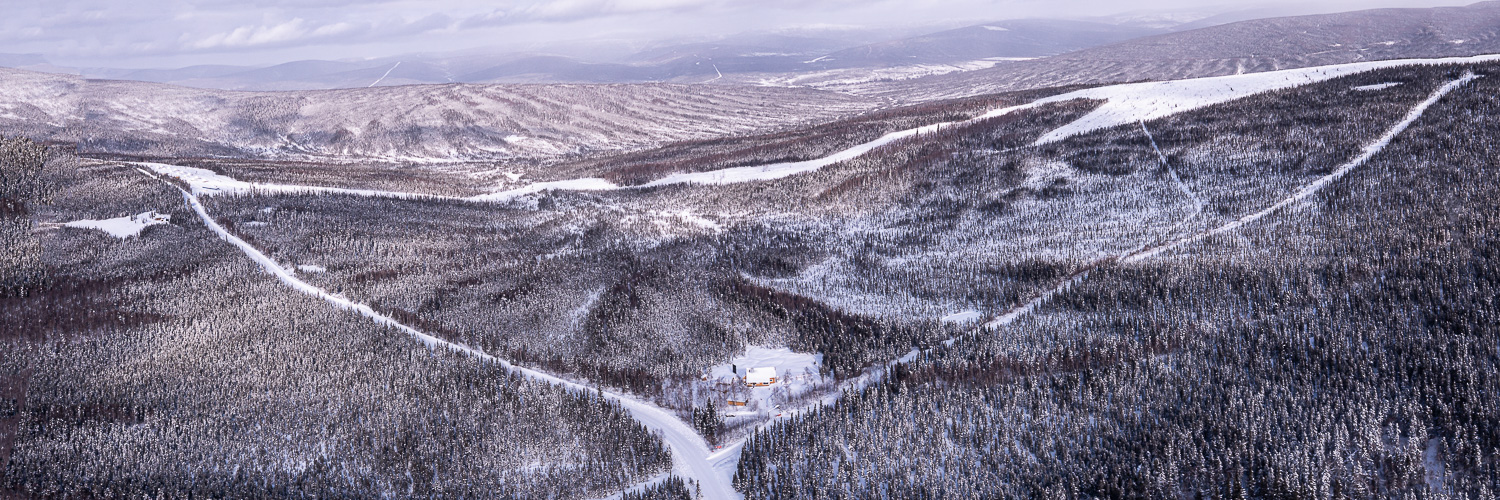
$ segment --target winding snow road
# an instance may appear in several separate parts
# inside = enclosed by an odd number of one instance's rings
[[[671,449],[675,473],[696,483],[707,499],[732,499],[741,497],[729,484],[729,478],[710,464],[707,443],[685,423],[669,411],[631,396],[584,385],[544,372],[519,366],[470,346],[448,341],[428,334],[404,324],[366,305],[327,291],[304,281],[247,242],[229,232],[211,217],[196,195],[186,190],[182,190],[185,201],[191,206],[206,226],[221,238],[235,246],[273,276],[297,291],[319,298],[338,308],[356,312],[380,324],[405,332],[431,348],[445,348],[498,364],[527,378],[561,386],[576,391],[598,391],[606,398],[619,404],[644,426],[657,432]]]
[[[1149,119],[1230,100],[1271,88],[1284,88],[1373,69],[1400,65],[1478,62],[1500,59],[1497,55],[1469,58],[1386,61],[1222,77],[1199,83],[1159,82],[1101,87],[1055,96],[1024,105],[995,110],[973,120],[979,120],[1038,105],[1077,98],[1105,99],[1109,101],[1094,113],[1044,136],[1038,144],[1099,128]],[[597,389],[529,368],[520,367],[472,347],[440,339],[403,324],[366,306],[309,284],[215,222],[198,200],[198,195],[237,192],[292,193],[326,193],[407,198],[446,199],[480,202],[501,201],[547,189],[600,190],[623,189],[604,179],[591,178],[533,184],[522,188],[468,198],[443,197],[412,193],[245,183],[201,169],[150,163],[140,165],[190,184],[192,191],[183,190],[185,200],[212,231],[235,246],[288,286],[411,335],[428,346],[451,349],[500,364],[527,377],[581,391]],[[1087,276],[1089,270],[1114,262],[1130,263],[1148,259],[1186,244],[1248,224],[1312,195],[1376,155],[1442,97],[1479,76],[1470,73],[1441,87],[1350,161],[1267,208],[1218,227],[1156,246],[1139,248],[1097,261],[1062,281],[1058,286],[1008,311],[978,328],[988,330],[1011,323]],[[731,499],[740,497],[728,481],[743,441],[732,443],[711,455],[704,439],[669,411],[624,394],[600,390],[604,396],[622,405],[636,420],[659,433],[673,452],[674,472],[696,482],[707,499]],[[936,130],[950,122],[896,132],[823,158],[808,161],[670,175],[645,186],[685,183],[720,184],[775,179],[810,171],[859,156],[898,139]],[[861,388],[882,379],[889,366],[916,358],[921,352],[916,350],[848,381]],[[1202,201],[1171,172],[1176,182],[1201,210]],[[822,399],[824,406],[838,401],[838,393]],[[944,341],[950,346],[957,338]]]

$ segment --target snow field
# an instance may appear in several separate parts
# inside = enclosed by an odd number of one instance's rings
[[[166,224],[170,223],[170,215],[158,213],[154,211],[148,211],[133,216],[99,220],[81,220],[64,223],[63,226],[76,228],[95,229],[103,231],[116,238],[122,239],[138,235],[145,228],[153,225]]]
[[[1205,78],[1124,84],[1086,89],[1041,99],[1034,105],[1076,99],[1095,99],[1107,101],[1092,112],[1039,138],[1035,144],[1046,144],[1090,131],[1154,119],[1222,103],[1260,93],[1290,88],[1363,72],[1399,66],[1477,63],[1500,60],[1500,55],[1480,55],[1482,56],[1427,59],[1408,59],[1364,62]]]

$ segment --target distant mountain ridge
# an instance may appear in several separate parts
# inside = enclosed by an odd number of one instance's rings
[[[1375,9],[1342,13],[1256,19],[1179,32],[1144,37],[1042,59],[1005,64],[990,69],[929,77],[890,84],[861,84],[840,90],[918,100],[925,100],[1067,84],[1191,78],[1373,60],[1457,56],[1500,53],[1500,2],[1488,1],[1461,7]]]
[[[79,152],[159,156],[208,156],[406,162],[507,160],[534,161],[604,151],[623,151],[690,139],[705,139],[841,118],[882,105],[882,101],[808,89],[650,84],[620,85],[511,85],[449,84],[306,91],[244,92],[192,88],[145,82],[85,79],[75,76],[0,69],[0,130],[37,139],[79,143]]]

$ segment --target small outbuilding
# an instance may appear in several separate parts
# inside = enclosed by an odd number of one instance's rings
[[[777,380],[777,373],[775,367],[759,367],[749,369],[745,380],[747,386],[756,387],[768,386],[774,384]]]

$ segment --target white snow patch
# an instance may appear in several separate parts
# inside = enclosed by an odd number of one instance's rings
[[[991,31],[1011,31],[1007,28],[1003,27],[986,25],[987,26],[983,26],[983,29]]]
[[[1390,88],[1401,85],[1403,82],[1386,82],[1384,83],[1352,87],[1352,90],[1357,91],[1375,91]]]
[[[750,346],[743,355],[734,358],[727,364],[711,367],[708,374],[713,380],[733,380],[737,375],[733,370],[735,366],[742,374],[751,368],[770,367],[776,370],[780,382],[793,383],[806,372],[817,373],[823,357],[822,353],[798,353],[786,348],[770,348],[755,346]]]
[[[306,264],[302,264],[295,267],[300,271],[308,273],[322,273],[328,271],[325,267],[320,265]]]
[[[1402,66],[1475,63],[1500,60],[1500,54],[1468,57],[1374,61],[1246,74],[1181,80],[1136,83],[1086,89],[1041,99],[1033,104],[1040,104],[1078,99],[1094,99],[1108,101],[1083,117],[1037,139],[1036,144],[1045,144],[1095,130],[1150,120],[1226,102],[1260,93],[1294,87],[1373,70]]]
[[[159,175],[176,179],[189,185],[193,195],[219,195],[223,194],[236,195],[261,194],[337,194],[372,197],[380,197],[404,199],[436,199],[457,200],[461,198],[417,193],[311,186],[245,182],[204,169],[192,167],[145,162],[134,163],[148,168]],[[262,211],[268,213],[275,208],[268,207]]]
[[[616,190],[619,186],[605,179],[599,178],[583,178],[577,179],[534,183],[520,188],[466,198],[467,201],[484,202],[501,202],[510,200],[520,196],[551,190],[591,191],[606,190]]]
[[[863,155],[877,148],[901,139],[925,133],[934,133],[942,127],[952,126],[952,121],[889,133],[879,138],[824,157],[806,161],[778,163],[756,166],[740,167],[701,172],[674,173],[646,184],[642,187],[649,187],[688,183],[715,185],[778,179],[802,173],[814,171],[829,165],[849,160]],[[1003,113],[992,112],[980,118],[985,118]],[[1020,107],[1002,109],[1006,112]]]
[[[948,314],[940,318],[940,321],[947,323],[962,323],[972,321],[983,318],[984,314],[972,309],[964,311]]]
[[[149,211],[132,216],[100,220],[81,220],[65,223],[64,226],[78,228],[95,229],[103,231],[114,237],[123,239],[129,237],[138,235],[147,226],[170,223],[170,214],[160,214],[154,211]]]
[[[1037,191],[1047,188],[1057,181],[1071,177],[1074,171],[1070,165],[1061,161],[1053,161],[1031,168],[1027,169],[1027,178],[1020,184],[1024,187]]]

